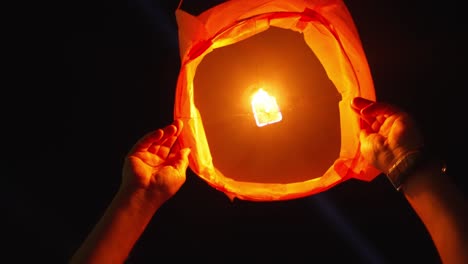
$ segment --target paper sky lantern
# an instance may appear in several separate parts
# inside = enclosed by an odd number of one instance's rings
[[[180,138],[180,145],[192,148],[189,160],[191,170],[213,187],[225,193],[228,197],[254,201],[270,201],[300,198],[321,192],[351,178],[370,181],[380,173],[364,162],[359,150],[359,120],[349,106],[351,99],[357,96],[376,100],[371,74],[358,34],[351,16],[343,2],[339,0],[231,0],[218,5],[196,16],[179,9],[176,13],[179,35],[181,65],[176,91],[174,117],[183,119],[185,126]],[[315,66],[303,64],[316,60]]]

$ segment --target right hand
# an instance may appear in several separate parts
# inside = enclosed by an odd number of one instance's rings
[[[361,117],[361,124],[360,139],[361,145],[360,150],[364,158],[374,167],[384,173],[388,173],[389,170],[397,160],[411,152],[420,149],[423,145],[423,138],[419,130],[411,116],[407,113],[390,104],[374,102],[360,97],[355,97],[351,103],[351,108]]]

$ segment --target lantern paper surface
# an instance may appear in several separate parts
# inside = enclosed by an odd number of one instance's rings
[[[183,146],[191,148],[189,164],[191,170],[213,187],[232,198],[255,201],[268,201],[294,199],[322,192],[350,178],[370,181],[380,173],[362,159],[359,149],[359,120],[349,106],[351,99],[357,96],[375,100],[374,86],[363,48],[351,15],[342,1],[332,0],[286,0],[231,0],[214,7],[197,16],[192,15],[180,9],[175,12],[178,26],[181,64],[176,90],[174,117],[184,120],[184,129],[178,142]],[[316,61],[318,66],[296,64],[299,60]],[[292,46],[296,36],[303,48]],[[316,78],[305,84],[299,81],[311,76]]]

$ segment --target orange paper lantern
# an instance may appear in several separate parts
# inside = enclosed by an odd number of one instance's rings
[[[268,201],[294,199],[324,191],[339,183],[352,178],[369,181],[380,174],[362,159],[359,149],[359,120],[349,106],[351,99],[357,96],[375,100],[375,94],[371,75],[358,33],[351,16],[343,2],[339,0],[262,0],[258,1],[240,0],[231,0],[214,7],[195,17],[180,9],[176,11],[179,34],[181,65],[176,91],[174,117],[183,119],[185,127],[180,137],[180,145],[191,148],[189,160],[191,170],[213,187],[223,192],[231,198],[255,201]],[[290,52],[308,61],[312,61],[311,53],[315,55],[325,77],[303,85],[296,81],[321,70],[304,65],[293,71],[286,59],[294,56],[284,55],[275,61],[266,52],[272,45],[280,45],[275,53]],[[297,35],[304,46],[304,50],[289,46],[287,33],[282,37],[267,35],[267,44],[261,48],[258,41],[253,44],[255,51],[243,53],[226,51],[215,58],[216,53],[241,44],[245,46],[259,39],[262,34],[281,31]],[[237,68],[226,67],[238,59]],[[299,78],[279,77],[285,75],[294,76],[299,74]],[[203,68],[211,68],[202,77]]]

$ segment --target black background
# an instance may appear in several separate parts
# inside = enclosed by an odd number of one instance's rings
[[[2,91],[2,184],[1,193],[4,258],[14,257],[14,263],[26,262],[63,263],[70,257],[98,220],[118,188],[123,157],[136,140],[147,132],[171,123],[175,87],[179,66],[178,40],[174,12],[179,3],[175,1],[138,0],[125,2],[72,2],[56,4],[37,3],[8,9],[14,11],[4,35],[5,75]],[[189,170],[186,183],[175,197],[159,210],[131,254],[129,263],[152,263],[164,260],[215,261],[223,263],[234,259],[243,260],[273,261],[285,256],[291,262],[324,263],[348,261],[355,263],[441,263],[427,232],[402,195],[396,192],[382,174],[371,182],[347,181],[323,193],[295,200],[276,202],[231,201],[222,193],[210,187]],[[465,73],[464,34],[460,5],[422,1],[389,1],[352,0],[345,1],[356,23],[372,73],[378,100],[397,104],[413,114],[423,129],[429,146],[446,160],[450,175],[466,194],[467,188],[462,176],[464,145],[463,122],[466,118],[464,108]],[[184,1],[181,8],[196,15],[221,1]]]

